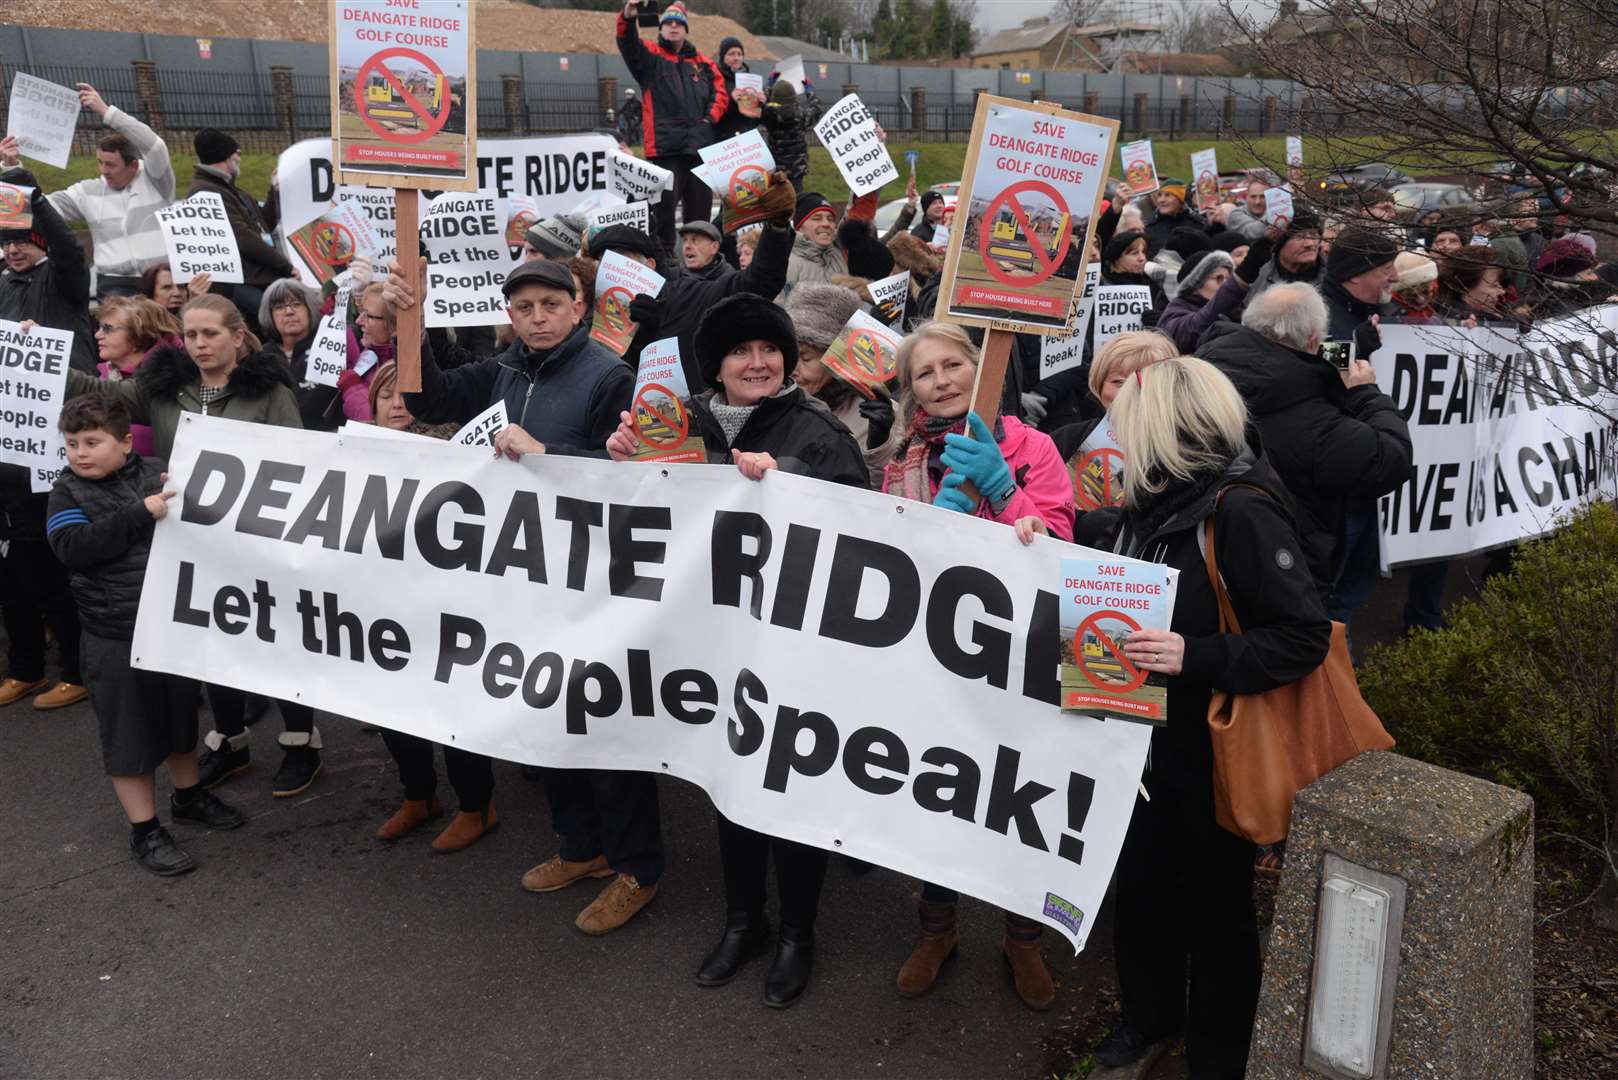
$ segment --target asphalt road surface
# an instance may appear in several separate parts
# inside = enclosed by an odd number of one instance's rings
[[[180,879],[156,879],[130,860],[124,821],[101,769],[94,716],[88,705],[41,714],[24,702],[1,711],[0,796],[7,822],[0,862],[0,1077],[259,1077],[574,1076],[1037,1077],[1059,1065],[1044,1045],[1064,1016],[1114,992],[1107,907],[1078,958],[1050,934],[1045,954],[1060,987],[1055,1010],[1035,1015],[1015,999],[998,947],[1003,918],[981,901],[962,902],[962,949],[930,996],[904,1002],[892,985],[915,934],[914,881],[881,869],[860,877],[835,856],[821,905],[815,982],[795,1008],[777,1012],[762,1005],[763,960],[723,989],[698,989],[691,976],[717,934],[723,903],[712,810],[698,788],[661,780],[668,868],[656,901],[622,931],[588,938],[571,925],[598,882],[540,897],[519,889],[521,872],[557,850],[542,789],[508,764],[496,768],[499,829],[463,853],[436,856],[428,847],[434,828],[388,846],[371,835],[401,797],[396,774],[380,738],[345,720],[322,717],[325,771],[308,793],[294,799],[272,799],[268,781],[279,761],[274,714],[252,728],[254,769],[217,789],[251,818],[231,834],[173,827],[201,867]],[[1359,630],[1366,641],[1396,634],[1404,583],[1384,581]],[[1184,1075],[1176,1057],[1153,1071],[1156,1078]],[[1459,570],[1450,581],[1452,598],[1467,588]]]

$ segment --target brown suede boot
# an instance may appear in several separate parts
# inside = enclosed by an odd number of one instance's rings
[[[1042,927],[1033,921],[1007,913],[1006,933],[1003,943],[1003,951],[1011,970],[1017,995],[1028,1008],[1037,1011],[1047,1011],[1054,1001],[1055,986],[1041,955]]]
[[[897,988],[902,997],[911,998],[925,994],[934,986],[944,962],[956,954],[960,942],[956,927],[957,915],[957,903],[936,903],[923,900],[919,904],[919,914],[922,932],[897,977]]]
[[[376,832],[376,837],[381,840],[392,841],[398,840],[441,814],[444,808],[442,803],[436,796],[426,800],[414,800],[406,799],[390,818],[381,825]]]
[[[450,823],[433,841],[431,846],[434,851],[440,853],[450,853],[462,850],[478,840],[497,826],[498,818],[491,803],[481,811],[459,811]]]

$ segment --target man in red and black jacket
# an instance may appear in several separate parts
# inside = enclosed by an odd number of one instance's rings
[[[656,42],[648,45],[640,38],[635,21],[637,3],[629,0],[617,22],[617,42],[624,61],[641,88],[643,142],[646,159],[673,172],[673,183],[656,208],[657,236],[668,251],[675,248],[675,201],[681,201],[684,222],[709,219],[712,212],[712,191],[691,172],[700,162],[698,151],[714,141],[714,126],[725,114],[729,99],[724,78],[717,65],[688,42],[689,23],[685,3],[675,0],[662,13]]]

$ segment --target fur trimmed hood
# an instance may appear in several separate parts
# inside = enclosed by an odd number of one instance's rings
[[[154,398],[175,398],[183,389],[200,385],[200,371],[181,345],[166,344],[154,349],[136,372],[135,377],[148,395]],[[283,359],[268,350],[261,350],[240,361],[229,377],[227,388],[231,393],[248,398],[268,396],[278,384],[295,390],[290,371]]]
[[[895,266],[911,273],[918,282],[937,274],[941,268],[941,261],[933,255],[925,242],[909,233],[901,233],[888,240],[888,247],[892,255]]]

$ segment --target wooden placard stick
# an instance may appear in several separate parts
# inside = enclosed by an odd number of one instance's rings
[[[421,388],[420,360],[425,303],[419,233],[419,190],[412,188],[397,188],[395,192],[396,258],[403,280],[417,293],[417,308],[396,324],[396,358],[398,385],[401,392],[419,392]]]
[[[1011,331],[988,329],[984,333],[973,390],[971,408],[992,432],[995,426],[1004,390],[1005,377],[1016,335]],[[962,489],[971,499],[979,500],[983,497],[969,481]]]

